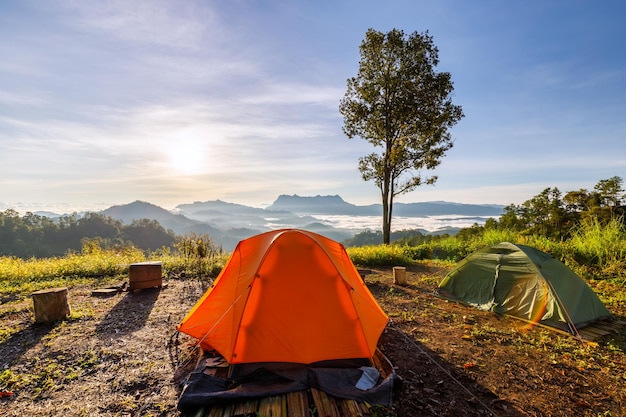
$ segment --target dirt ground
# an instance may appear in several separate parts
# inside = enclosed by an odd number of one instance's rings
[[[396,390],[393,408],[386,411],[388,416],[622,416],[626,407],[626,363],[622,346],[609,336],[595,345],[583,344],[570,337],[513,319],[478,310],[433,296],[433,290],[447,271],[435,265],[410,268],[407,272],[408,286],[394,286],[391,270],[373,271],[364,278],[392,322],[380,339],[379,347],[392,362],[403,382]],[[34,325],[29,298],[0,304],[0,318],[4,334],[10,334],[0,344],[0,416],[176,416],[181,379],[195,362],[192,340],[176,333],[176,326],[209,285],[193,279],[169,279],[164,288],[131,293],[123,292],[107,297],[92,296],[92,288],[71,288],[69,297],[72,313],[70,318],[54,325]]]

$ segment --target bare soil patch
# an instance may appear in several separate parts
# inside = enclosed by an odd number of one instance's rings
[[[387,415],[408,416],[621,416],[625,407],[626,364],[621,345],[610,338],[595,346],[578,343],[575,339],[536,326],[531,328],[521,321],[481,311],[433,296],[433,290],[448,270],[435,265],[412,267],[407,272],[408,286],[393,286],[391,270],[373,271],[364,279],[393,322],[383,334],[379,346],[394,365],[403,382],[395,394],[393,407]],[[70,318],[54,325],[38,325],[33,322],[30,300],[8,301],[0,305],[0,318],[5,336],[0,343],[0,416],[175,416],[181,380],[195,363],[192,340],[176,333],[176,326],[207,288],[207,283],[192,279],[165,279],[166,288],[121,293],[106,297],[94,297],[88,287],[71,288],[68,298],[73,311]]]

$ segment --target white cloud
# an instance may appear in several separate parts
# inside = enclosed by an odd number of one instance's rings
[[[170,204],[216,198],[270,203],[278,193],[337,194],[354,203],[378,202],[379,193],[373,184],[362,182],[356,160],[373,149],[362,139],[348,140],[341,132],[342,121],[337,109],[348,79],[358,67],[358,45],[367,27],[398,26],[408,33],[432,28],[442,61],[456,83],[455,101],[464,106],[466,118],[452,131],[457,143],[435,172],[440,182],[402,197],[408,201],[435,199],[464,202],[521,202],[548,187],[577,188],[622,173],[626,155],[623,95],[624,59],[608,47],[614,41],[603,37],[623,33],[622,24],[598,14],[587,18],[597,46],[576,37],[560,48],[563,21],[556,19],[546,26],[558,7],[505,5],[483,8],[455,2],[446,5],[403,2],[401,16],[382,3],[368,3],[356,11],[342,4],[285,5],[281,2],[121,1],[90,2],[57,0],[50,2],[24,2],[21,8],[6,7],[0,19],[0,55],[8,58],[0,62],[0,160],[4,198],[125,202],[139,199]],[[529,35],[555,40],[550,45],[533,43]]]
[[[88,3],[78,0],[70,0],[62,2],[67,9],[77,14],[66,21],[82,30],[90,31],[126,42],[151,45],[155,44],[175,48],[194,48],[199,45],[207,29],[215,28],[219,23],[211,9],[207,7],[200,7],[202,3],[194,2],[160,1],[152,1],[138,0],[130,2],[122,0],[110,0],[93,3]]]

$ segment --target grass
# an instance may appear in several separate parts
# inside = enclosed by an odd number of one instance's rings
[[[507,230],[485,229],[476,234],[435,238],[418,246],[398,245],[379,245],[347,248],[348,255],[356,265],[363,267],[402,266],[419,265],[420,261],[433,261],[451,265],[479,248],[506,241],[532,246],[549,253],[561,260],[588,281],[608,280],[623,285],[626,281],[626,232],[623,222],[616,218],[604,226],[593,220],[583,222],[572,234],[572,239],[556,242],[543,237],[523,235]],[[42,289],[63,286],[85,285],[111,282],[126,274],[131,263],[155,260],[162,261],[164,273],[170,276],[193,276],[210,279],[217,275],[230,255],[213,250],[209,236],[192,236],[179,242],[176,251],[164,249],[148,254],[134,247],[121,247],[105,250],[93,242],[85,245],[80,253],[69,253],[65,256],[39,259],[22,259],[14,257],[0,257],[0,301],[10,299]],[[621,293],[617,300],[625,299]],[[606,293],[607,298],[615,298],[610,294]]]
[[[539,235],[528,235],[507,230],[481,229],[479,233],[468,234],[461,233],[457,236],[449,236],[437,237],[415,246],[409,246],[405,244],[375,245],[347,248],[347,252],[355,264],[365,267],[400,266],[416,265],[420,261],[437,261],[455,263],[476,250],[506,241],[534,247],[551,255],[564,263],[585,280],[609,280],[626,285],[626,227],[621,219],[615,219],[604,225],[593,219],[582,222],[572,233],[572,237],[567,240],[555,241]]]
[[[147,255],[140,250],[132,247],[105,250],[91,246],[88,250],[81,253],[70,253],[63,257],[22,259],[14,257],[0,257],[0,301],[14,300],[38,290],[57,287],[72,287],[82,285],[104,285],[125,280],[130,264],[138,262],[151,261],[162,261],[164,274],[180,276],[185,275],[209,278],[218,275],[228,256],[224,254],[203,258],[184,257],[168,252],[158,252]]]
[[[109,281],[126,272],[130,263],[144,261],[145,257],[141,251],[133,248],[126,248],[122,250],[101,250],[78,254],[70,253],[63,257],[22,259],[14,257],[0,257],[0,297],[4,298],[13,295],[30,293],[34,291],[53,287],[82,285],[98,281]]]

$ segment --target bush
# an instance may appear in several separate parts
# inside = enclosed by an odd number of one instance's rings
[[[584,221],[572,232],[572,236],[566,243],[566,256],[567,262],[573,269],[577,269],[587,275],[604,278],[616,278],[620,279],[625,277],[626,259],[626,229],[622,219],[613,219],[603,226],[597,219],[589,219]]]
[[[379,245],[375,246],[350,247],[346,249],[349,256],[355,265],[373,267],[400,265],[409,265],[415,262],[414,261],[405,250],[405,247],[394,245]]]

